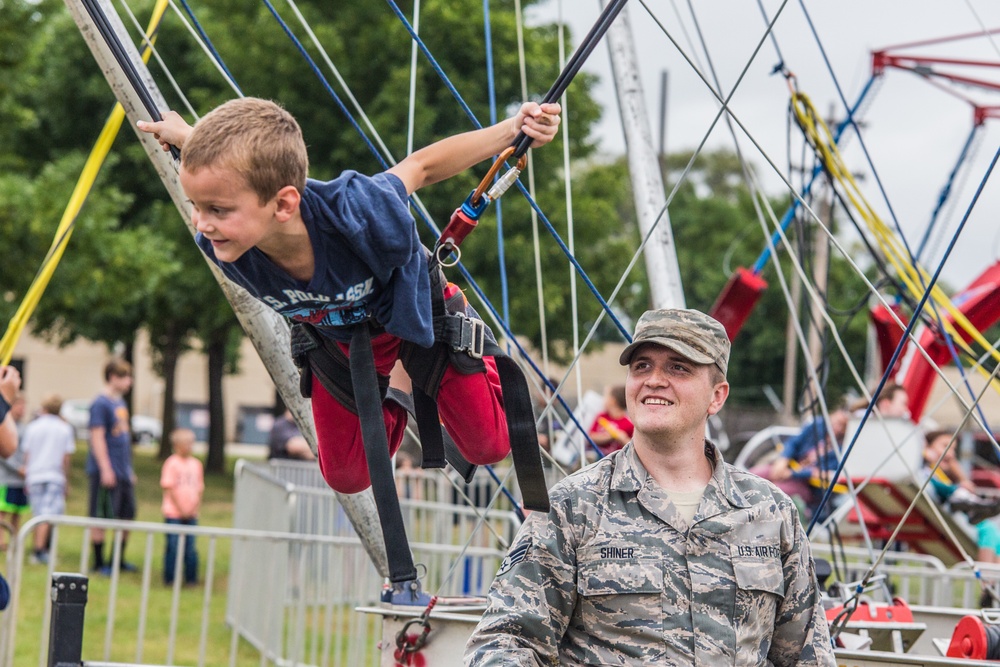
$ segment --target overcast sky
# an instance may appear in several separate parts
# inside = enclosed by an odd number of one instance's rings
[[[939,195],[972,129],[972,107],[909,72],[889,69],[868,99],[863,138],[900,224],[914,250],[928,224]],[[806,0],[806,6],[846,99],[853,105],[871,74],[871,51],[893,45],[1000,28],[1000,2],[977,0]],[[646,0],[647,8],[635,0],[625,9],[635,39],[655,143],[659,141],[660,73],[669,70],[669,95],[666,140],[669,151],[693,149],[706,134],[719,106],[649,13],[653,13],[692,59],[707,69],[687,0]],[[789,95],[784,79],[770,74],[779,58],[770,39],[756,55],[730,106],[774,163],[786,171],[788,143],[787,108]],[[767,28],[756,0],[692,0],[713,63],[724,88],[730,91]],[[839,118],[845,111],[798,0],[788,0],[775,25],[775,35],[786,66],[797,75],[800,88],[825,115],[833,104]],[[942,275],[953,287],[963,286],[1000,256],[1000,225],[995,214],[1000,206],[1000,174],[994,175],[972,214]],[[934,268],[1000,144],[1000,120],[992,120],[981,131],[978,152],[966,164],[965,185],[951,194],[952,214],[940,221],[945,240],[928,259]],[[602,47],[593,53],[587,67],[603,79],[597,95],[607,111],[600,132],[603,150],[620,153],[624,147],[607,50]],[[904,54],[1000,61],[999,35],[904,50]],[[845,146],[845,155],[853,171],[865,173],[865,193],[889,225],[893,224],[856,138]],[[563,0],[563,15],[579,40],[595,21],[601,9],[594,0]],[[769,193],[780,193],[783,185],[751,142],[740,133],[741,148],[764,177]],[[987,68],[950,68],[955,73],[1000,82],[1000,72]],[[708,147],[733,146],[733,139],[721,121],[710,135]],[[966,88],[979,105],[1000,105],[1000,94]],[[535,20],[554,19],[560,14],[558,0],[550,0],[536,11]],[[764,9],[772,19],[783,3],[764,0]]]

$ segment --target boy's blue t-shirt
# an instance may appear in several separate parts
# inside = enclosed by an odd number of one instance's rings
[[[369,178],[350,169],[328,183],[309,179],[299,208],[310,237],[316,262],[313,277],[308,283],[294,279],[256,248],[252,248],[231,264],[216,258],[210,242],[199,233],[196,238],[198,245],[228,278],[290,320],[312,324],[326,336],[345,342],[352,338],[348,327],[371,316],[391,334],[425,347],[433,343],[429,277],[426,257],[409,210],[406,188],[398,177],[384,172]]]
[[[90,408],[89,428],[100,427],[104,428],[108,454],[113,471],[119,479],[129,480],[133,474],[131,443],[128,408],[123,399],[113,399],[101,394],[95,399]],[[86,460],[86,471],[88,475],[98,474],[99,470],[91,448]]]

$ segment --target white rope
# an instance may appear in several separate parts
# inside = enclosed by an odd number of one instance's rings
[[[539,319],[540,340],[542,359],[542,370],[547,379],[551,374],[548,346],[547,325],[538,220],[538,214],[534,207],[530,209],[534,263]],[[526,63],[524,44],[523,15],[520,0],[515,0],[515,20],[522,101],[528,99]],[[527,167],[528,191],[532,198],[536,200],[536,190],[533,153],[529,150]],[[550,428],[549,439],[551,444],[553,435]],[[544,413],[539,418],[544,418]]]
[[[237,85],[231,79],[215,56],[194,27],[192,26],[184,12],[178,7],[174,0],[170,0],[170,6],[199,46],[207,55],[209,60],[219,73],[223,79],[232,89],[237,96],[243,97]],[[193,114],[195,118],[198,118],[197,114]],[[168,68],[164,68],[166,72]]]
[[[364,110],[358,102],[353,93],[325,49],[319,41],[308,22],[302,14],[294,0],[286,0],[313,44],[317,49],[324,62],[330,70],[354,109],[382,152],[385,159],[392,165],[396,165],[396,160],[383,142],[381,137],[374,127]]]
[[[124,0],[119,0],[121,4],[144,44],[150,51],[153,57],[160,66],[174,91],[177,93],[185,107],[192,116],[196,118],[198,117],[189,101],[182,91],[161,57],[153,42],[142,27],[132,11]]]
[[[413,153],[415,126],[416,83],[418,64],[418,46],[417,42],[414,38],[411,42],[411,52],[409,94],[408,123],[406,154],[409,155]],[[419,35],[420,23],[420,0],[414,0],[413,20],[412,23],[415,34]]]
[[[567,94],[563,92],[561,99],[563,119],[563,137],[564,185],[567,221],[567,245],[571,256],[575,257],[575,233],[572,203],[572,183],[570,178],[569,149],[569,123],[565,120],[568,116]],[[581,354],[577,281],[577,273],[571,262],[569,266],[571,315],[572,325],[572,346],[574,357],[579,358]],[[565,23],[563,19],[563,0],[558,0],[558,51],[560,72],[564,69],[566,57],[565,50]],[[575,369],[576,392],[578,403],[583,400],[582,371],[581,365],[577,364]],[[580,460],[582,466],[586,460],[586,438],[580,440]]]

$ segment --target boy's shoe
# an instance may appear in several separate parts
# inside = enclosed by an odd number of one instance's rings
[[[112,566],[106,565],[95,570],[96,574],[107,577],[110,577],[112,574]]]
[[[122,561],[120,564],[120,570],[124,572],[138,572],[139,568],[135,565],[128,562]]]
[[[382,592],[381,601],[392,605],[415,606],[426,607],[430,602],[432,596],[422,591],[420,581],[415,579],[410,581],[394,583],[387,586]]]
[[[29,564],[36,565],[47,565],[49,562],[49,556],[47,552],[34,552],[29,558]]]

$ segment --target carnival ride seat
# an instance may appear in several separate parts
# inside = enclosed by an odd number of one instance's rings
[[[860,478],[853,479],[858,496],[861,518],[872,540],[888,540],[899,525],[899,531],[895,538],[896,543],[905,544],[916,551],[937,557],[947,568],[963,560],[962,553],[949,535],[949,531],[955,536],[965,553],[974,554],[978,552],[975,531],[967,522],[958,520],[951,512],[938,506],[938,513],[934,512],[935,501],[926,493],[920,494],[920,487],[912,481],[894,481],[876,476],[868,480]],[[845,518],[845,533],[851,534],[850,525],[859,525],[858,508],[852,508]],[[913,509],[907,514],[907,510],[918,496]]]
[[[890,539],[899,524],[895,541],[916,551],[934,556],[950,567],[963,559],[962,553],[975,554],[977,550],[976,531],[963,516],[959,516],[937,504],[929,490],[922,493],[913,473],[922,465],[924,434],[918,426],[906,419],[885,419],[866,423],[857,440],[846,466],[857,494],[859,508],[852,508],[841,523],[841,533],[847,536],[859,536],[862,520],[872,540],[882,541]],[[858,430],[858,423],[852,420],[848,427],[848,440]]]

